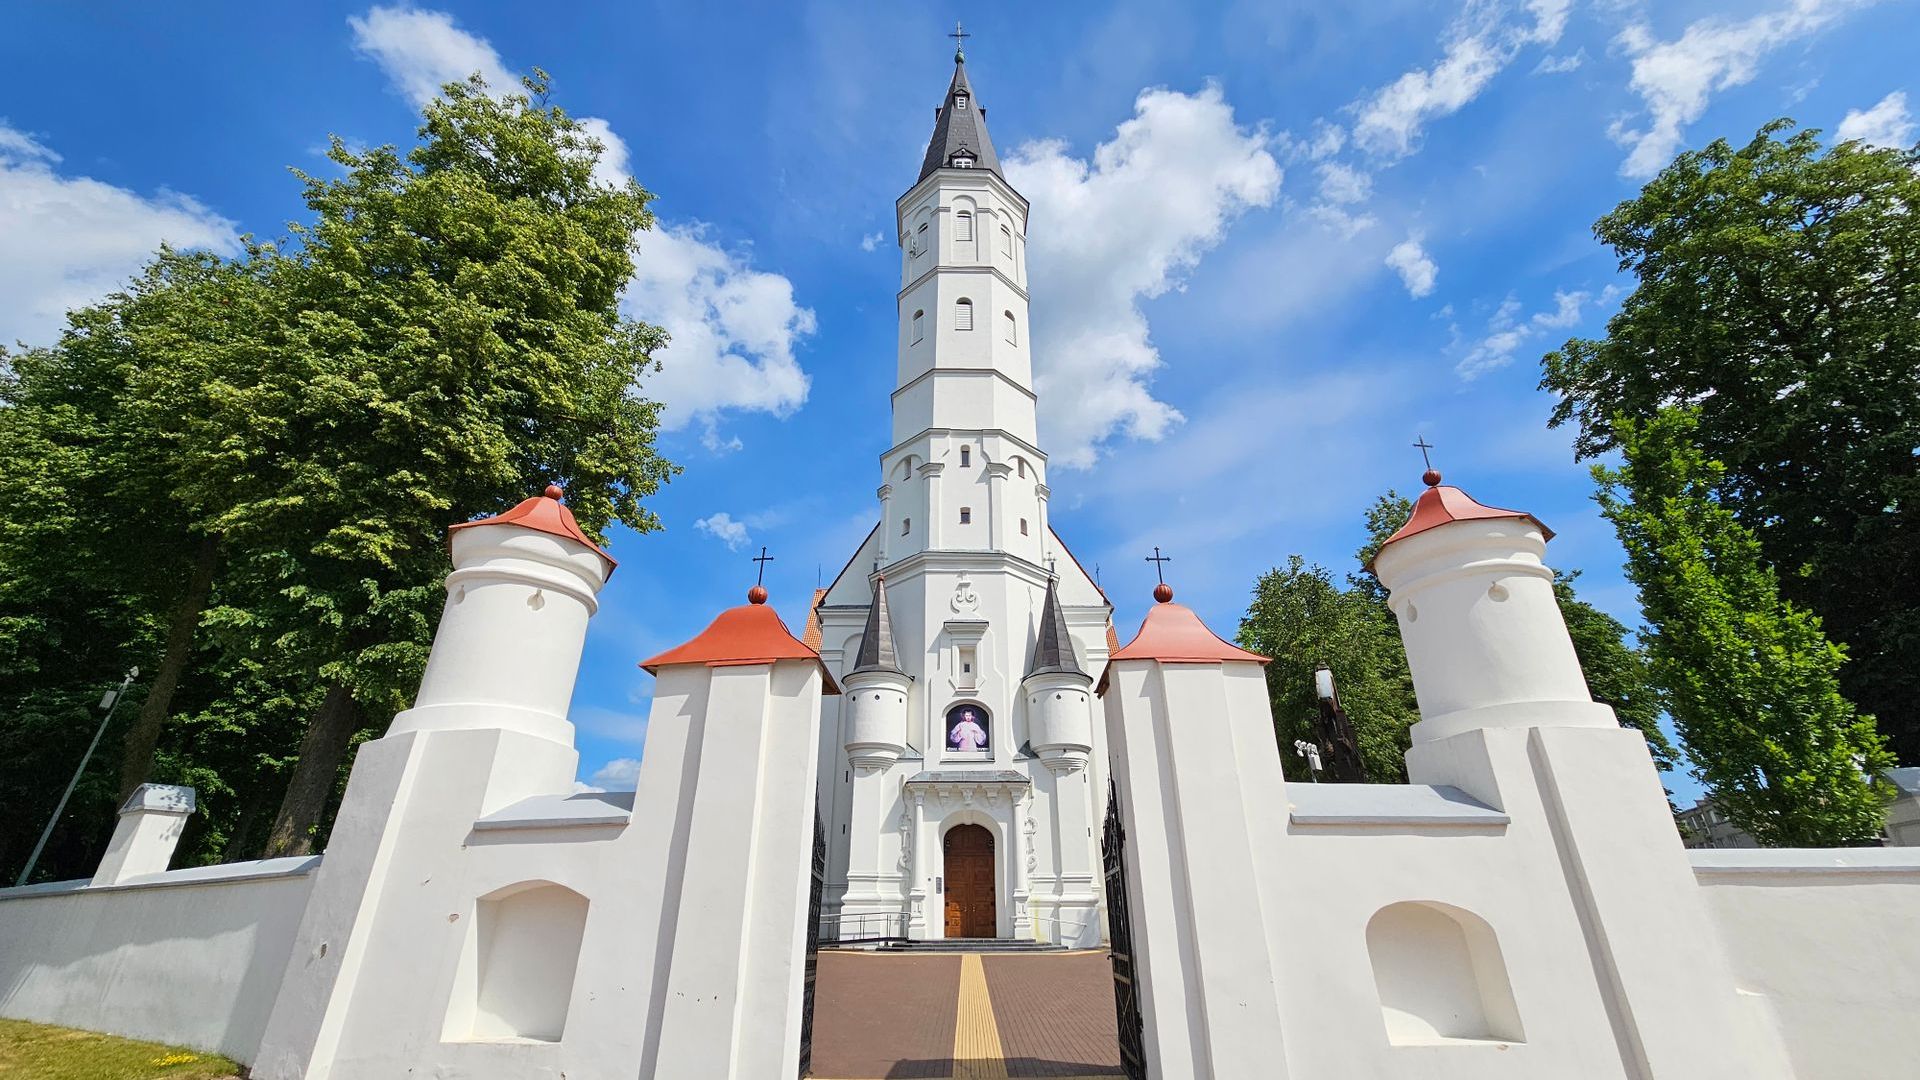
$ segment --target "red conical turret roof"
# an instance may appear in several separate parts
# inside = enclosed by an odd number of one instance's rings
[[[816,651],[792,635],[775,611],[765,604],[766,591],[757,585],[749,594],[750,603],[724,610],[695,638],[642,662],[640,666],[649,673],[657,676],[659,667],[697,663],[710,667],[751,665],[789,659],[812,661],[820,666],[823,682],[823,693],[836,694],[840,691]]]
[[[1458,487],[1442,485],[1440,472],[1429,469],[1422,478],[1428,487],[1419,497],[1408,520],[1381,545],[1381,550],[1396,542],[1456,521],[1512,518],[1530,521],[1540,529],[1545,539],[1552,540],[1554,532],[1529,512],[1491,507],[1479,503]]]

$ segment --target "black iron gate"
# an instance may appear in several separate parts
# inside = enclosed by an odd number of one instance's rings
[[[1103,857],[1115,999],[1121,1061],[1126,1076],[1132,1080],[1145,1080],[1144,1032],[1137,991],[1131,928],[1132,915],[1126,882],[1125,833],[1121,818],[1117,787],[1110,781],[1109,801],[1103,832]]]
[[[798,1075],[803,1078],[810,1074],[812,1041],[823,886],[826,872],[826,835],[816,807],[816,814],[811,859],[811,878],[804,974],[803,1011],[800,1038]]]

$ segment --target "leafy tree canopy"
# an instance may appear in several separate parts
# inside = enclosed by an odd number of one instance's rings
[[[1775,573],[1765,564],[1758,539],[1721,500],[1725,470],[1698,446],[1699,420],[1693,410],[1671,409],[1644,423],[1622,416],[1611,427],[1625,458],[1621,468],[1594,467],[1602,511],[1615,526],[1628,557],[1627,574],[1637,587],[1650,629],[1645,636],[1654,682],[1665,689],[1667,706],[1715,805],[1764,844],[1796,846],[1875,844],[1884,825],[1886,786],[1869,781],[1894,763],[1870,717],[1858,715],[1839,689],[1838,676],[1846,651],[1826,638],[1816,615],[1782,597]]]
[[[1551,423],[1576,425],[1576,454],[1590,458],[1624,445],[1616,416],[1647,424],[1669,405],[1689,406],[1702,456],[1721,465],[1712,480],[1714,500],[1754,534],[1784,596],[1820,617],[1853,658],[1840,675],[1847,695],[1877,716],[1903,760],[1920,757],[1920,512],[1920,170],[1920,148],[1902,152],[1849,143],[1823,150],[1817,134],[1781,119],[1738,148],[1723,140],[1680,156],[1642,191],[1596,223],[1594,231],[1638,282],[1600,340],[1572,340],[1544,358],[1542,386],[1557,396]]]

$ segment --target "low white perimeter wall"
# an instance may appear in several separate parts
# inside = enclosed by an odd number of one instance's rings
[[[97,889],[73,881],[0,891],[0,1016],[110,1033],[217,1052],[246,1063],[254,1057],[274,1002],[320,857],[314,856],[172,871]]]
[[[1860,1080],[1916,1076],[1916,1030],[1920,1025],[1920,850],[1896,849],[1742,849],[1689,851],[1696,877],[1727,954],[1739,991],[1761,997],[1774,1018],[1798,1080]]]

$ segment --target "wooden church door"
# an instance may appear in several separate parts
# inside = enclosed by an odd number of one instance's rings
[[[994,853],[994,840],[990,830],[978,825],[964,824],[951,829],[944,839],[946,936],[990,938],[997,936]]]

